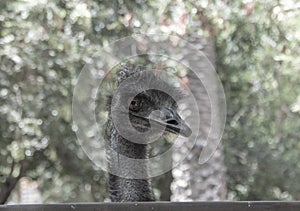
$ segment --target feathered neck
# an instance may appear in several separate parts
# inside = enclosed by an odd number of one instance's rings
[[[148,149],[147,145],[143,144],[139,144],[131,142],[119,135],[111,120],[109,120],[107,126],[107,135],[108,133],[107,142],[107,151],[109,167],[110,168],[118,169],[119,172],[125,171],[130,172],[131,170],[135,171],[136,168],[144,174],[147,174],[147,167],[145,163],[140,166],[136,166],[132,169],[128,169],[130,165],[124,164],[120,159],[120,155],[135,159],[148,159]],[[150,179],[129,179],[114,175],[110,173],[109,176],[109,189],[111,201],[116,202],[144,201],[154,201],[154,195],[152,190],[151,181]]]
[[[110,197],[113,202],[147,201],[154,201],[154,195],[153,193],[150,179],[134,179],[135,172],[141,175],[147,175],[148,168],[146,162],[143,162],[139,165],[133,165],[123,160],[122,156],[128,158],[144,160],[148,158],[148,146],[144,144],[140,144],[129,141],[120,135],[115,127],[111,118],[111,111],[109,107],[109,118],[107,124],[107,138],[106,136],[107,143],[106,145],[110,171],[109,176],[109,187]],[[136,82],[137,78],[142,79],[146,82],[155,77],[140,67],[130,68],[123,66],[118,72],[118,87],[124,80],[128,83],[132,81]],[[112,174],[116,172],[124,172],[127,177],[115,176],[118,175],[125,175],[123,174]],[[145,82],[141,82],[142,85]]]

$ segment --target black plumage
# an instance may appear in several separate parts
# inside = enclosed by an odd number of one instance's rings
[[[110,197],[113,202],[144,201],[153,201],[155,200],[151,184],[151,180],[148,176],[147,160],[149,156],[148,149],[148,144],[159,135],[162,130],[166,133],[170,133],[180,134],[184,136],[188,136],[192,133],[190,129],[177,113],[177,105],[176,101],[179,99],[181,94],[173,87],[169,85],[158,77],[153,72],[137,68],[130,68],[122,67],[118,73],[118,88],[115,94],[109,98],[108,107],[109,113],[106,131],[106,147],[110,172],[109,175],[109,185]],[[133,160],[138,162],[129,162]]]

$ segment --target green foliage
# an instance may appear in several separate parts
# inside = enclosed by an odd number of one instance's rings
[[[219,31],[217,44],[218,66],[227,97],[228,114],[227,127],[225,131],[223,143],[225,147],[228,176],[229,197],[234,199],[247,200],[268,200],[273,199],[284,200],[299,199],[300,188],[297,184],[297,178],[300,178],[299,158],[299,143],[300,135],[297,129],[300,125],[299,113],[292,109],[300,94],[299,83],[299,62],[295,57],[299,52],[299,47],[300,40],[298,35],[300,26],[299,17],[299,10],[294,8],[295,2],[287,4],[275,1],[265,1],[267,2],[238,3],[229,3],[227,6],[231,11],[227,15],[223,14],[224,20],[223,30]]]
[[[101,43],[96,40],[92,41],[89,37],[95,37],[91,22],[101,19],[109,19],[114,16],[115,10],[110,13],[104,14],[98,11],[97,4],[72,1],[65,2],[47,1],[32,2],[28,1],[18,1],[10,2],[2,2],[1,13],[1,37],[0,41],[1,45],[0,53],[1,61],[0,109],[1,159],[0,167],[1,183],[3,184],[11,177],[16,178],[24,176],[28,176],[41,181],[43,194],[45,202],[90,201],[97,201],[104,200],[106,194],[104,173],[92,165],[77,143],[75,134],[72,127],[71,106],[73,89],[79,72]],[[111,33],[102,32],[101,42],[109,41],[113,37]],[[62,198],[58,192],[64,192]],[[107,6],[101,4],[102,10]],[[22,165],[23,171],[18,170]]]
[[[300,37],[299,8],[294,8],[297,1],[274,1],[268,0],[263,2],[249,1],[165,1],[160,0],[147,2],[143,1],[83,1],[79,0],[63,1],[54,0],[32,1],[15,1],[1,0],[0,5],[0,168],[0,187],[9,179],[27,176],[40,181],[44,202],[101,201],[107,197],[105,174],[88,159],[77,143],[71,113],[72,94],[78,75],[84,64],[88,63],[101,47],[119,38],[129,35],[133,32],[164,33],[198,36],[217,36],[217,66],[226,92],[228,108],[227,124],[223,141],[228,171],[229,198],[245,200],[280,199],[299,199],[300,188],[296,180],[300,177],[299,154],[300,146],[299,141],[300,115],[299,65]],[[162,185],[157,185],[157,193]],[[0,189],[1,196],[4,189]],[[186,20],[190,21],[188,26]]]

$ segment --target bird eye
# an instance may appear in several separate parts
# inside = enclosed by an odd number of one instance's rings
[[[137,98],[131,98],[128,100],[129,108],[129,109],[133,111],[137,111],[141,109],[142,105],[142,103],[141,99]]]

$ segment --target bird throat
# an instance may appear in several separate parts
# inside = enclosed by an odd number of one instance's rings
[[[118,133],[116,129],[112,123],[108,121],[108,127],[110,135],[109,140],[107,144],[107,150],[108,160],[110,170],[109,177],[109,185],[110,197],[112,202],[120,202],[143,201],[154,201],[154,196],[150,179],[146,177],[143,179],[135,179],[135,174],[142,175],[147,175],[148,167],[145,162],[140,162],[140,165],[133,165],[131,162],[127,163],[127,159],[123,159],[124,157],[136,160],[145,160],[149,158],[148,147],[146,144],[138,144],[125,139],[120,135]]]

